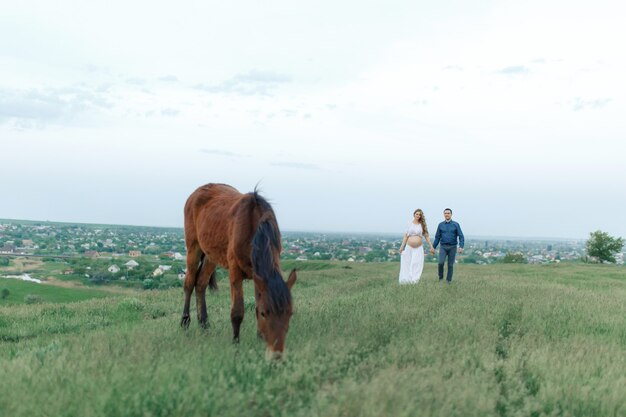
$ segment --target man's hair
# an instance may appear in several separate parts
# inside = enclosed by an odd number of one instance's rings
[[[445,211],[450,211],[451,215],[453,213],[451,209],[449,208],[445,208],[444,211],[445,214]]]

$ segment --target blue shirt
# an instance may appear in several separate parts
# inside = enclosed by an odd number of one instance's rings
[[[437,248],[440,241],[442,245],[457,245],[457,237],[459,242],[460,247],[463,248],[464,246],[464,236],[461,230],[460,224],[454,221],[450,220],[449,222],[444,221],[439,224],[436,233],[435,239],[433,243],[433,248]]]

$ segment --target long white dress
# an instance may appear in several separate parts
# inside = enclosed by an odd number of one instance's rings
[[[407,244],[401,256],[401,261],[399,277],[399,284],[412,284],[416,283],[420,280],[424,265],[424,251],[423,244],[417,248],[413,248]],[[406,233],[407,236],[420,236],[423,240],[423,231],[421,225],[409,222]]]

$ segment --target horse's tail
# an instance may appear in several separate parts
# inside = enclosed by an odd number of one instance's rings
[[[218,287],[216,277],[216,271],[215,268],[211,275],[209,281],[209,287],[211,291],[217,291],[218,289]]]
[[[195,284],[200,276],[203,266],[206,256],[204,252],[201,252],[200,258],[194,280],[194,282]]]
[[[211,291],[217,291],[218,287],[216,277],[216,269],[214,269],[209,279],[209,283],[208,284]],[[194,283],[195,282],[197,282],[198,278],[199,278],[203,268],[206,261],[206,255],[203,253],[201,253],[199,264],[196,274]]]

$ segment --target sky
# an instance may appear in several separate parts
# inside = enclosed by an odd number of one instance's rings
[[[274,207],[282,231],[301,231],[402,233],[416,208],[423,208],[430,229],[435,229],[445,207],[451,207],[466,236],[585,238],[595,229],[626,238],[626,124],[624,115],[626,94],[625,4],[615,1],[340,1],[117,1],[0,1],[0,179],[0,218],[182,227],[184,201],[196,187],[210,182],[227,183],[246,193],[257,186]]]

